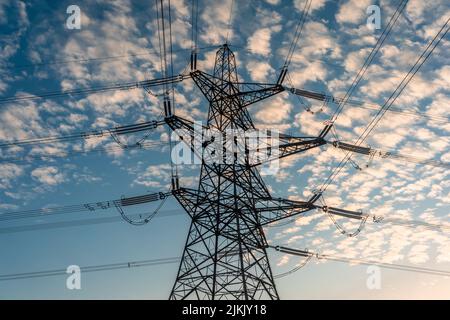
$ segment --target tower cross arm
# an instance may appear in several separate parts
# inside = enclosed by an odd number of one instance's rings
[[[276,160],[309,150],[327,144],[327,142],[324,138],[322,132],[318,137],[302,136],[293,136],[285,134],[274,135],[274,133],[269,131],[260,131],[266,139],[257,139],[258,143],[248,142],[253,140],[243,139],[241,148],[246,151],[245,162],[249,167],[255,167],[268,162]],[[206,162],[209,158],[202,152],[204,148],[221,149],[226,146],[213,141],[213,137],[205,136],[202,130],[207,130],[208,128],[199,124],[199,128],[195,129],[195,123],[187,119],[177,116],[166,117],[165,121],[171,129],[175,131],[179,137],[192,151],[199,159],[205,158]],[[258,129],[254,132],[258,133]]]
[[[326,213],[351,219],[360,220],[365,219],[367,215],[360,211],[349,210],[333,207],[317,205],[316,201],[320,198],[320,194],[315,194],[307,201],[302,201],[279,198],[262,198],[258,200],[258,207],[255,209],[261,214],[261,225],[265,225],[301,214],[314,209],[319,209]]]
[[[267,139],[266,145],[259,145],[255,148],[249,148],[249,162],[252,167],[283,158],[315,148],[325,145],[327,142],[322,135],[315,137],[304,137],[292,136],[284,134],[280,134],[277,138],[272,136],[273,139]]]
[[[284,87],[278,84],[251,83],[238,83],[237,85],[241,91],[237,95],[241,102],[242,107],[246,107],[250,105],[273,96],[282,92],[285,90]]]
[[[197,70],[190,73],[191,77],[209,102],[213,101],[217,102],[225,99],[236,98],[239,100],[241,108],[268,98],[281,92],[286,91],[284,87],[278,84],[243,82],[228,81],[214,76],[199,70]],[[234,90],[229,90],[230,87]]]
[[[297,201],[280,198],[272,198],[261,198],[257,200],[256,212],[259,212],[260,216],[261,225],[267,225],[277,221],[302,214],[306,212],[318,208],[314,203],[315,200],[314,197],[307,201]]]

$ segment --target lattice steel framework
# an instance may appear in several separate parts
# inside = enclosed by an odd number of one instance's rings
[[[230,163],[207,163],[204,159],[204,151],[198,156],[202,158],[200,178],[197,190],[178,187],[178,182],[173,182],[175,196],[192,218],[187,239],[175,283],[170,295],[170,299],[279,299],[266,250],[267,244],[262,225],[315,208],[312,201],[285,204],[281,199],[272,198],[256,166],[240,162],[236,158]],[[240,129],[245,131],[255,129],[249,113],[246,107],[283,91],[283,87],[279,84],[239,83],[237,74],[235,56],[226,44],[217,51],[213,75],[197,70],[192,70],[191,77],[209,102],[209,113],[206,127],[215,129],[223,133],[228,129]],[[322,137],[296,138],[281,134],[280,157],[317,147],[326,143]],[[203,138],[193,131],[193,124],[189,121],[173,115],[166,110],[166,122],[173,129],[191,136],[192,140]]]

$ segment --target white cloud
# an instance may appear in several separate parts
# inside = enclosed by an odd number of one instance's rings
[[[15,179],[22,175],[23,175],[24,171],[23,168],[15,164],[0,164],[0,189],[6,189],[11,187],[11,182]]]
[[[48,166],[46,167],[40,167],[36,169],[35,169],[31,172],[31,176],[41,183],[53,186],[61,183],[64,182],[64,176],[60,171],[59,173],[59,169],[53,166]]]
[[[0,139],[5,140],[18,140],[41,136],[49,133],[44,122],[41,119],[38,108],[34,102],[30,101],[25,101],[12,105],[4,106],[0,112],[0,120],[2,124],[0,127]]]
[[[142,185],[147,187],[156,188],[161,188],[166,187],[170,183],[171,171],[171,166],[168,164],[161,164],[159,165],[152,165],[148,166],[144,172],[139,174],[139,175],[134,182],[139,185]]]
[[[301,64],[306,64],[314,62],[318,59],[331,60],[336,59],[341,57],[341,46],[337,43],[335,34],[328,28],[326,24],[320,21],[308,21],[305,25],[303,32],[296,49],[292,57],[292,65]],[[279,50],[279,54],[285,57],[287,53],[288,48],[284,46]]]
[[[315,61],[302,66],[294,66],[289,73],[292,80],[293,86],[299,88],[303,88],[308,81],[314,82],[317,81],[322,81],[326,80],[328,73],[327,69],[323,63],[319,61]]]
[[[310,9],[310,13],[320,9],[324,7],[324,6],[328,0],[314,0],[311,2]],[[304,11],[303,10],[306,0],[294,0],[294,5],[297,10],[302,11]]]
[[[267,124],[279,124],[288,119],[290,112],[292,108],[291,104],[287,101],[280,95],[277,96],[261,103],[257,106],[255,106],[255,111],[257,107],[257,110],[255,114],[256,119],[261,121]]]
[[[201,40],[209,44],[218,44],[226,42],[225,41],[228,34],[228,41],[232,43],[234,35],[233,30],[228,27],[228,25],[232,0],[226,0],[218,2],[209,0],[203,7],[203,11],[200,16],[201,18],[202,28],[200,36]],[[231,24],[232,26],[235,14],[232,14]],[[235,13],[236,8],[235,6],[234,11]]]
[[[368,55],[370,51],[369,49],[361,49],[363,50],[354,51],[347,54],[344,64],[346,71],[351,73],[354,74],[362,67],[365,59]]]
[[[266,57],[271,53],[270,43],[271,35],[271,29],[267,28],[263,28],[254,32],[249,38],[247,42],[247,48],[253,53],[259,54]]]
[[[274,72],[274,70],[269,63],[265,62],[260,62],[251,60],[246,65],[251,77],[253,81],[260,82],[270,82],[269,78],[268,78],[270,74]]]
[[[354,24],[361,23],[366,17],[366,10],[369,5],[371,5],[371,0],[349,0],[346,2],[341,4],[340,8],[336,14],[336,21],[339,23],[349,23]]]
[[[291,256],[287,255],[283,255],[279,260],[277,264],[278,267],[282,266],[288,263],[290,259]]]

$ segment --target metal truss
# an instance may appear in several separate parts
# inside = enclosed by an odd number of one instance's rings
[[[317,137],[296,137],[279,133],[277,144],[266,143],[263,147],[257,146],[255,151],[250,144],[244,143],[240,151],[235,146],[213,140],[213,136],[203,134],[202,130],[195,130],[196,123],[172,114],[170,108],[166,108],[166,123],[195,155],[201,163],[200,177],[197,190],[180,187],[173,181],[173,194],[192,219],[176,278],[169,299],[279,299],[266,250],[268,246],[263,229],[265,225],[321,207],[314,204],[321,195],[316,195],[304,202],[273,198],[263,180],[258,168],[261,164],[319,147],[327,143],[324,138],[330,129],[327,125]],[[247,109],[248,106],[268,98],[285,90],[280,81],[276,84],[243,83],[238,80],[235,57],[229,47],[225,44],[217,51],[213,75],[193,69],[190,76],[208,101],[209,107],[207,123],[199,128],[210,130],[224,134],[230,130],[239,130],[244,133],[257,130],[254,125]],[[232,148],[231,160],[221,162],[221,149]],[[251,159],[250,155],[256,152],[264,156]]]

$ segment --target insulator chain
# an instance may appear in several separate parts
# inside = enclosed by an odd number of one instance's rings
[[[348,237],[354,237],[358,235],[363,229],[367,220],[368,216],[368,215],[363,216],[359,225],[359,226],[354,232],[350,233],[342,226],[337,222],[332,213],[328,210],[328,206],[326,205],[325,201],[322,196],[321,200],[324,205],[322,209],[328,216],[331,220],[335,226],[337,230],[339,230],[342,234],[347,236]]]
[[[137,226],[141,226],[146,224],[152,220],[162,207],[167,199],[167,195],[161,192],[159,192],[157,197],[156,200],[160,200],[161,201],[157,208],[146,217],[142,219],[142,215],[139,215],[141,219],[141,220],[133,220],[124,213],[122,202],[123,204],[125,199],[128,199],[123,197],[121,201],[114,202],[114,204],[117,210],[120,214],[123,219],[123,220],[132,225]]]
[[[108,131],[113,140],[122,148],[125,149],[132,147],[142,147],[142,143],[152,134],[153,130],[157,128],[158,124],[157,121],[152,121],[152,126],[146,130],[145,131],[144,135],[137,141],[133,143],[123,143],[119,137],[119,134],[116,132],[117,128],[113,129],[109,129]]]
[[[325,211],[328,215],[337,229],[341,232],[341,234],[345,235],[348,237],[354,237],[358,235],[363,229],[365,225],[367,218],[367,216],[363,217],[361,220],[359,227],[354,232],[350,233],[349,232],[345,230],[345,228],[340,225],[333,216],[332,214],[327,211]]]
[[[312,259],[313,255],[308,255],[310,256],[306,257],[304,261],[299,265],[288,271],[274,276],[275,280],[276,279],[282,278],[296,272],[302,268]]]

